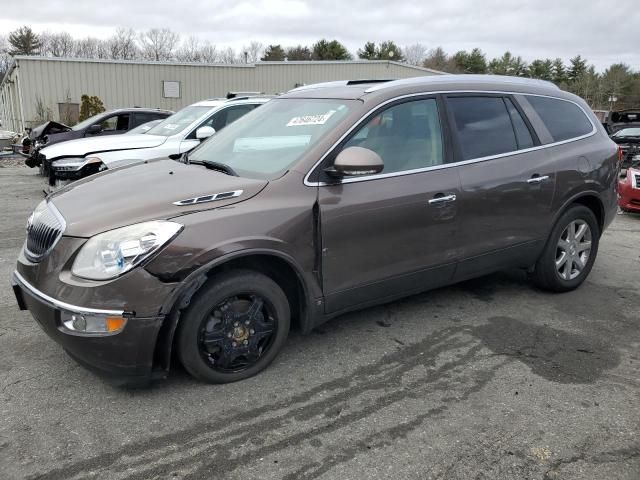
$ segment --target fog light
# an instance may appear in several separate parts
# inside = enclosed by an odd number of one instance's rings
[[[75,315],[75,314],[71,316],[71,320],[73,327],[74,330],[85,331],[86,329],[86,320],[84,316],[82,315]]]
[[[62,312],[61,315],[62,324],[65,329],[78,333],[91,334],[112,334],[117,333],[123,329],[126,324],[126,318],[115,316],[85,315],[67,312]]]

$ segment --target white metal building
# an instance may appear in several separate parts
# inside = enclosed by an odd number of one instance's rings
[[[391,61],[313,61],[261,62],[254,64],[210,64],[47,58],[43,57],[17,56],[0,84],[0,120],[4,129],[20,132],[40,122],[38,111],[48,111],[54,121],[63,121],[62,112],[68,112],[69,104],[76,109],[82,94],[99,97],[107,109],[136,106],[176,110],[200,100],[224,96],[231,91],[274,93],[284,92],[301,85],[334,80],[403,78],[438,74],[442,72]]]

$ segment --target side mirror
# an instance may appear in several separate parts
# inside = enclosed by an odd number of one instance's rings
[[[87,133],[92,134],[96,134],[101,133],[103,129],[101,124],[93,124],[88,128]]]
[[[381,172],[384,167],[383,161],[379,155],[372,150],[366,148],[354,146],[355,147],[349,147],[341,151],[337,156],[332,167],[325,169],[328,174],[335,177],[352,176],[363,176],[376,174]]]
[[[199,128],[196,131],[196,139],[202,140],[208,138],[214,134],[216,130],[212,127],[208,126],[204,126]]]

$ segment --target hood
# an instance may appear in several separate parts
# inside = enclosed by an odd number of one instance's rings
[[[89,237],[102,232],[128,225],[155,219],[166,219],[198,211],[213,209],[244,201],[256,195],[269,183],[265,180],[256,180],[231,176],[196,165],[188,165],[168,159],[162,159],[103,172],[73,183],[49,197],[65,219],[67,226],[65,236]],[[243,192],[236,197],[196,204],[179,206],[172,203],[192,198],[239,190]]]
[[[101,152],[149,148],[155,147],[164,143],[168,137],[154,135],[142,134],[122,134],[118,135],[97,136],[90,138],[83,138],[56,144],[44,148],[40,151],[48,160],[65,157],[83,157],[89,154],[96,154]]]
[[[53,121],[49,121],[32,129],[29,136],[33,140],[38,139],[45,135],[66,132],[70,131],[72,127]]]

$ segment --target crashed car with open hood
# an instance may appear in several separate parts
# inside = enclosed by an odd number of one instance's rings
[[[32,129],[27,137],[22,141],[22,154],[27,157],[25,164],[30,167],[42,166],[42,158],[39,154],[41,149],[62,142],[78,139],[122,134],[140,125],[156,119],[163,119],[173,114],[173,111],[165,110],[135,107],[131,108],[106,111],[91,117],[71,127],[55,121],[49,121]],[[42,172],[46,175],[46,169]]]
[[[307,333],[325,321],[340,314],[509,268],[525,268],[538,286],[560,293],[578,288],[588,276],[596,259],[601,233],[616,216],[617,149],[585,101],[545,81],[488,75],[444,75],[388,81],[346,81],[298,88],[255,109],[192,150],[184,161],[153,160],[99,173],[66,186],[43,201],[28,220],[27,237],[12,278],[19,307],[29,310],[45,332],[81,363],[100,372],[132,380],[165,375],[175,357],[195,378],[220,383],[241,380],[264,370],[282,349],[292,325]]]
[[[142,134],[134,135],[121,135],[113,137],[86,138],[50,146],[41,150],[40,155],[47,174],[49,187],[56,189],[68,183],[102,171],[148,160],[182,154],[197,146],[204,140],[245,114],[268,101],[270,97],[249,97],[245,96],[231,99],[215,99],[198,102],[180,110]]]

